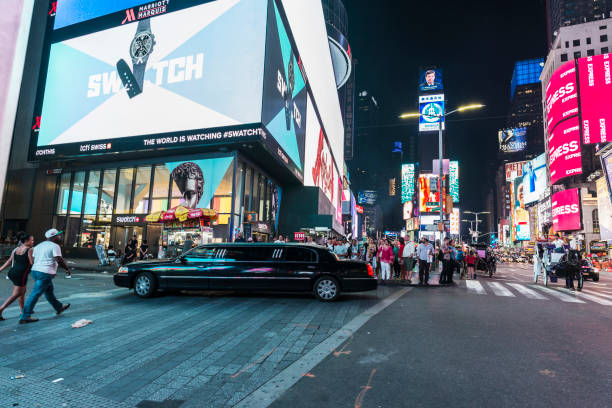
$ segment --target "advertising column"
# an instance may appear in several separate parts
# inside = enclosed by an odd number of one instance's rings
[[[1,207],[12,138],[15,118],[22,78],[24,63],[34,1],[30,0],[4,0],[2,10],[0,14],[0,58],[2,62],[0,69],[0,142],[1,147],[0,152],[0,207]]]

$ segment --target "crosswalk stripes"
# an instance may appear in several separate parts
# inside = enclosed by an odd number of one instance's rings
[[[612,301],[601,298],[588,294],[576,291],[577,292],[570,291],[566,289],[565,291],[579,297],[584,298],[599,304],[607,306],[612,306]]]
[[[487,284],[493,291],[497,296],[511,297],[515,297],[515,295],[509,290],[500,283],[496,282],[491,282]]]
[[[589,293],[590,294],[597,295],[597,296],[609,299],[612,299],[612,295],[607,293],[591,291],[592,290],[587,290],[583,289],[583,292]]]
[[[486,295],[486,292],[482,285],[478,281],[472,280],[467,280],[465,281],[469,292],[474,292],[480,295]]]
[[[533,286],[536,288],[551,295],[564,302],[571,303],[586,303],[581,300],[576,298],[560,292],[556,290],[545,287],[539,286]]]
[[[543,300],[547,300],[549,299],[542,295],[531,289],[530,289],[523,285],[514,283],[508,283],[508,285],[515,289],[518,292],[528,298],[533,299]]]

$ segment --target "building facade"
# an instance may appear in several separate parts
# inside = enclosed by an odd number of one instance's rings
[[[548,42],[550,47],[555,42],[560,32],[562,27],[579,25],[580,24],[612,17],[612,2],[609,0],[547,0],[547,24]]]
[[[230,241],[239,233],[262,240],[299,231],[342,234],[342,185],[344,146],[344,128],[322,5],[290,0],[203,1],[154,7],[134,7],[131,0],[125,0],[97,7],[65,6],[54,11],[46,1],[35,2],[16,125],[13,133],[6,192],[2,205],[3,235],[26,229],[39,237],[50,226],[65,230],[65,249],[75,255],[91,255],[95,244],[122,248],[132,235],[153,245],[179,243],[191,235],[202,242]]]

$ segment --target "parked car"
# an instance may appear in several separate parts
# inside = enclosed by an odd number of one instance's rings
[[[212,244],[199,246],[172,260],[135,262],[121,267],[114,276],[115,285],[134,289],[135,294],[141,297],[151,297],[159,290],[222,290],[257,291],[312,292],[320,301],[332,301],[337,299],[342,292],[357,292],[377,289],[377,283],[371,266],[365,262],[352,260],[341,260],[333,253],[324,247],[300,244],[265,244],[240,243],[238,244]]]

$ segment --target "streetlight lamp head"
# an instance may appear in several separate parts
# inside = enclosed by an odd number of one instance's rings
[[[420,115],[421,114],[417,112],[414,112],[410,113],[404,113],[399,116],[400,119],[406,119],[410,118],[419,117]]]
[[[458,108],[457,111],[463,112],[463,111],[479,109],[484,107],[487,105],[481,104],[473,104],[469,105],[465,105]]]

